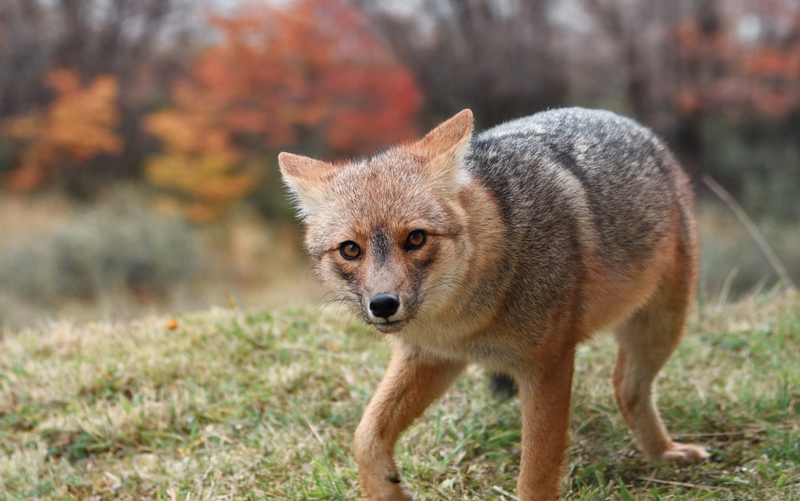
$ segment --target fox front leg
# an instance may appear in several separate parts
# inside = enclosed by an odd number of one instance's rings
[[[396,441],[401,433],[436,399],[448,388],[463,369],[464,363],[451,361],[423,359],[401,347],[396,347],[386,373],[378,389],[366,409],[355,435],[355,458],[358,465],[361,488],[367,500],[404,501],[413,499],[403,487],[393,456]]]
[[[559,499],[561,482],[564,473],[565,457],[568,441],[569,415],[572,376],[574,371],[574,346],[563,346],[549,351],[547,357],[539,357],[535,364],[537,370],[517,376],[522,417],[522,446],[518,492],[520,501],[554,501]]]

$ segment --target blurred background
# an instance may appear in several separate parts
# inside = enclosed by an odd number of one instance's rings
[[[356,155],[415,137],[464,108],[472,108],[478,130],[545,109],[573,105],[608,109],[636,118],[664,136],[696,183],[703,241],[702,300],[728,301],[775,285],[779,276],[740,221],[700,180],[709,175],[724,187],[751,217],[793,279],[800,280],[800,0],[283,0],[279,1],[111,0],[3,0],[0,4],[0,330],[16,329],[58,316],[79,320],[128,318],[150,312],[167,313],[225,305],[268,307],[319,301],[323,293],[309,273],[298,227],[280,184],[276,155],[284,150],[326,159]]]

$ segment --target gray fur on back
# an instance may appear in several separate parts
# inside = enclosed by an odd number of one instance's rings
[[[530,291],[523,300],[545,309],[553,305],[546,299],[580,288],[582,248],[591,244],[600,263],[612,270],[623,270],[648,258],[656,246],[669,232],[671,211],[677,210],[681,220],[687,216],[686,200],[675,184],[685,182],[679,166],[662,142],[648,129],[631,120],[606,111],[570,108],[544,112],[497,126],[474,137],[466,166],[471,175],[489,188],[500,205],[511,249],[505,257],[516,291]]]

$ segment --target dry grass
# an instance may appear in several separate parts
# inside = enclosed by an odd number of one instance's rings
[[[0,499],[356,499],[358,493],[350,439],[361,413],[384,370],[389,354],[388,345],[345,314],[304,309],[275,313],[217,310],[178,318],[172,330],[166,317],[127,323],[74,325],[65,322],[7,335],[0,345]],[[800,363],[800,295],[781,294],[721,308],[701,307],[694,316],[686,339],[663,373],[658,398],[670,430],[681,439],[706,443],[712,452],[711,462],[684,469],[643,463],[613,402],[608,381],[613,363],[614,343],[604,335],[580,348],[574,390],[569,477],[564,481],[567,499],[598,500],[800,499]],[[518,401],[497,402],[486,387],[482,371],[474,367],[404,435],[397,449],[401,470],[416,499],[512,499],[519,456]]]

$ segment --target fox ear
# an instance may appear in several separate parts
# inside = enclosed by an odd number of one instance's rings
[[[313,214],[322,204],[329,180],[336,167],[329,163],[285,152],[281,152],[278,157],[280,169],[284,182],[293,194],[300,214],[300,218],[303,219]]]
[[[427,162],[430,173],[434,181],[448,192],[457,193],[462,185],[466,183],[468,177],[464,167],[464,160],[469,151],[470,143],[473,127],[473,115],[470,109],[465,109],[441,124],[411,146],[413,152],[423,157]]]

